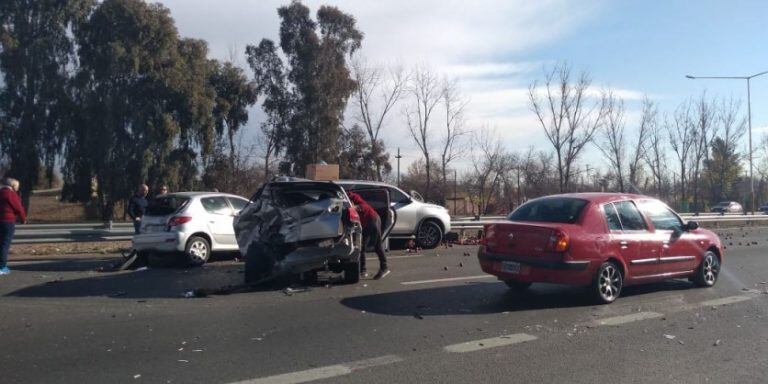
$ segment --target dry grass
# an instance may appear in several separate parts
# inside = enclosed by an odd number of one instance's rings
[[[9,252],[11,260],[33,256],[55,256],[85,254],[114,254],[126,249],[130,249],[131,245],[131,241],[117,241],[113,242],[89,242],[67,243],[52,243],[24,244],[12,245]]]
[[[94,209],[88,209],[85,203],[72,203],[59,201],[58,191],[49,193],[35,194],[30,197],[30,207],[28,217],[28,223],[33,224],[72,223],[91,221],[99,221],[99,217],[98,212]],[[115,210],[115,218],[121,220],[123,211],[122,204],[118,204]]]

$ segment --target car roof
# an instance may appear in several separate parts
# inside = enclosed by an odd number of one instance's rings
[[[564,197],[569,198],[576,198],[586,200],[594,203],[601,204],[618,201],[627,200],[634,200],[647,199],[658,200],[655,198],[639,194],[617,193],[588,192],[589,193],[571,193],[552,195],[539,198],[539,199],[560,198]]]
[[[234,197],[248,200],[246,198],[238,195],[226,193],[218,192],[194,191],[188,191],[186,192],[174,192],[162,195],[160,196],[177,196],[193,198],[197,197],[214,196],[219,196]]]
[[[385,182],[378,181],[362,180],[357,180],[345,179],[343,180],[339,180],[335,181],[336,183],[341,184],[364,184],[375,185],[391,187],[397,187],[395,186]]]

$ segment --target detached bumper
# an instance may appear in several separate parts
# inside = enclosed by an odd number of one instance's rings
[[[151,233],[143,233],[134,235],[132,242],[132,247],[138,251],[176,252],[183,252],[186,244],[187,234],[180,232],[153,232]]]
[[[485,251],[485,247],[480,247],[478,251],[478,257],[482,270],[487,273],[496,276],[501,280],[512,280],[526,282],[539,282],[576,285],[586,285],[591,283],[593,272],[592,263],[588,260],[552,260],[492,253]],[[515,273],[505,271],[503,262],[512,262],[520,264],[519,272]]]

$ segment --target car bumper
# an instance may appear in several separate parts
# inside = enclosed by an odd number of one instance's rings
[[[492,253],[488,252],[481,246],[478,251],[478,257],[482,270],[486,273],[496,276],[501,280],[511,280],[525,282],[539,282],[559,284],[582,285],[587,285],[591,283],[594,273],[591,262],[587,260],[540,260],[524,257]],[[512,261],[520,264],[520,268],[518,273],[505,272],[502,265],[506,261]]]
[[[140,251],[173,252],[179,252],[184,251],[188,234],[181,232],[153,232],[151,233],[142,233],[133,236],[132,243],[133,249]]]

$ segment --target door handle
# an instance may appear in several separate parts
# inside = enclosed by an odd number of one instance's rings
[[[626,241],[620,241],[620,245],[622,249],[624,249],[628,248],[629,243]]]

